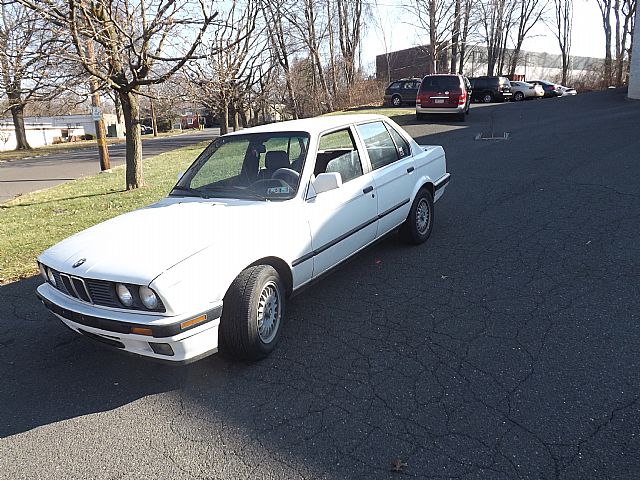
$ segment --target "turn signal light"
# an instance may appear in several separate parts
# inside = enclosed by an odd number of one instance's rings
[[[181,323],[180,326],[181,330],[203,322],[207,319],[206,313],[202,315],[187,321]]]
[[[153,336],[153,331],[149,328],[136,327],[132,327],[131,329],[131,333],[134,334],[142,335]]]

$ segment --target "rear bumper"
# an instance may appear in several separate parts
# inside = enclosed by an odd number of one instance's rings
[[[218,305],[211,309],[173,317],[165,317],[117,311],[80,303],[62,294],[46,283],[37,288],[37,295],[45,306],[61,321],[72,330],[90,339],[118,350],[171,363],[189,363],[216,352],[218,345],[218,329],[223,305]],[[206,314],[206,320],[191,327],[181,328],[181,323]],[[131,333],[133,328],[141,328],[153,333],[150,335]]]
[[[447,106],[428,108],[423,108],[422,106],[416,105],[416,113],[435,114],[441,113],[442,114],[458,114],[466,111],[466,104],[461,105],[456,106],[458,107]]]

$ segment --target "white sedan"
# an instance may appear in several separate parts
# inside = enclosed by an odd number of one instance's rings
[[[520,81],[510,81],[511,87],[512,85],[513,99],[515,101],[521,101],[526,99],[539,98],[543,98],[545,93],[543,88],[541,85]]]
[[[201,153],[164,200],[120,216],[80,232],[43,252],[37,260],[45,282],[36,290],[44,305],[71,329],[91,339],[131,353],[174,362],[188,363],[223,349],[239,359],[259,359],[271,353],[281,333],[287,298],[387,233],[397,230],[408,243],[420,244],[429,238],[434,223],[434,204],[443,194],[450,177],[446,170],[445,154],[441,146],[420,146],[392,120],[378,115],[348,115],[291,121],[251,128],[217,138]]]

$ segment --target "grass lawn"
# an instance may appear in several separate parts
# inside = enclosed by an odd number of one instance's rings
[[[146,187],[130,191],[125,190],[124,167],[115,167],[111,173],[85,177],[48,189],[30,193],[0,205],[0,285],[38,273],[35,258],[45,249],[63,239],[88,227],[118,215],[152,203],[167,195],[168,191],[176,182],[178,173],[188,167],[208,142],[198,144],[169,152],[145,160],[143,169]]]

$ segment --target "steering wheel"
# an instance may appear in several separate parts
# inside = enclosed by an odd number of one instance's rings
[[[290,185],[295,185],[299,182],[300,174],[296,171],[292,169],[288,168],[279,168],[275,170],[271,177],[272,179],[283,180]]]

